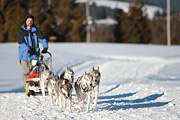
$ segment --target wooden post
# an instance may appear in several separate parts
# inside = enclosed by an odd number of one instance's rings
[[[171,38],[170,25],[170,0],[167,0],[167,45],[170,46],[171,46]]]
[[[87,0],[86,3],[86,25],[87,23],[86,29],[87,33],[86,34],[86,42],[88,42],[89,44],[90,40],[90,32],[89,19],[90,15],[89,14],[89,0]]]

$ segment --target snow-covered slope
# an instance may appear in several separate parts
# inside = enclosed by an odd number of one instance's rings
[[[70,113],[66,110],[60,114],[58,106],[51,106],[49,101],[43,102],[41,100],[41,96],[36,96],[26,97],[25,95],[21,71],[21,67],[18,61],[18,47],[17,43],[12,43],[10,44],[0,44],[1,51],[0,52],[1,57],[0,62],[1,69],[0,74],[0,118],[3,120],[19,120],[32,119],[30,120],[39,119],[50,119],[54,120],[56,119],[73,120],[77,119],[100,120],[116,120],[114,119],[123,120],[179,120],[180,118],[180,51],[180,46],[171,46],[171,47],[155,45],[116,44],[96,43],[87,44],[85,43],[50,43],[49,46],[50,46],[49,50],[53,56],[53,72],[58,72],[60,73],[66,69],[66,67],[73,67],[75,74],[75,80],[85,72],[89,72],[94,65],[95,69],[99,66],[102,77],[101,78],[98,105],[97,107],[90,107],[90,113],[79,112],[79,104],[72,104],[72,113]],[[73,101],[77,101],[75,90],[73,92]]]
[[[98,1],[94,0],[90,0],[91,3],[95,3],[97,6],[101,6],[110,7],[111,9],[115,9],[116,8],[121,9],[125,12],[127,13],[129,10],[129,3],[127,2],[108,0],[96,0]],[[155,13],[158,12],[162,14],[163,12],[163,8],[151,5],[146,5],[145,4],[144,9],[146,9],[146,13],[147,13],[149,19],[153,19]],[[76,0],[76,2],[85,2],[88,0]]]

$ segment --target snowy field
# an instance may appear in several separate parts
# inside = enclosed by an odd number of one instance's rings
[[[0,62],[0,107],[0,119],[3,120],[59,120],[63,119],[64,120],[119,120],[180,120],[180,46],[171,46],[171,47],[156,45],[117,44],[95,43],[88,44],[84,43],[49,43],[49,50],[53,56],[53,72],[58,72],[60,73],[66,69],[66,67],[72,67],[75,73],[75,80],[85,72],[89,72],[94,65],[96,69],[99,65],[101,74],[101,78],[98,103],[98,107],[90,107],[90,113],[80,112],[79,104],[72,104],[72,113],[68,113],[67,109],[60,113],[58,106],[51,106],[49,101],[41,102],[41,96],[35,96],[27,97],[25,94],[22,77],[21,67],[18,60],[18,43],[12,43],[10,44],[0,44],[1,51],[0,52],[1,57]],[[73,101],[77,101],[75,90],[73,90]]]

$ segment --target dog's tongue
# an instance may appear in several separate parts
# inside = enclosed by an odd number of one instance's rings
[[[70,97],[66,98],[70,100],[72,98]]]
[[[72,82],[72,78],[70,76],[69,80],[71,84]]]
[[[88,91],[91,91],[92,89],[92,87],[90,86],[88,86]]]

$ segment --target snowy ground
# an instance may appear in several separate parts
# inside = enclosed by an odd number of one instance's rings
[[[72,113],[70,113],[66,110],[60,114],[58,106],[51,106],[49,101],[41,102],[41,96],[36,96],[26,97],[25,95],[20,64],[18,62],[18,47],[17,43],[12,43],[10,44],[0,44],[1,51],[0,52],[1,57],[0,62],[1,69],[0,72],[0,120],[34,120],[45,119],[54,120],[58,119],[69,120],[81,119],[92,120],[163,120],[180,120],[180,51],[180,46],[170,46],[172,47],[153,45],[144,45],[122,44],[116,44],[94,43],[90,44],[82,43],[49,43],[50,48],[49,49],[53,56],[53,71],[61,73],[63,71],[68,67],[73,67],[75,74],[75,80],[85,72],[89,72],[94,65],[95,69],[99,66],[102,77],[101,77],[99,98],[97,107],[90,107],[90,113],[83,112],[79,112],[79,104],[72,104]],[[77,101],[75,90],[73,92],[73,101]]]

